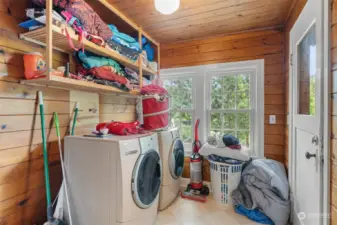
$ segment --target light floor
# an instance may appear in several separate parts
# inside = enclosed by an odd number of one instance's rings
[[[221,209],[218,207],[213,199],[209,198],[206,203],[202,203],[194,201],[183,199],[179,197],[172,205],[165,210],[161,212],[159,212],[156,225],[261,225],[235,213],[232,207],[225,209]]]

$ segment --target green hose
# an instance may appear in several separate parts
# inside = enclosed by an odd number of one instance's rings
[[[45,125],[44,110],[43,95],[41,91],[38,92],[39,101],[39,105],[41,122],[41,128],[43,147],[44,169],[46,191],[47,205],[47,217],[49,222],[53,222],[53,212],[51,198],[50,186],[49,167],[47,144],[45,130]]]

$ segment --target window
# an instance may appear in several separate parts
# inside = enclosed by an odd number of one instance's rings
[[[191,77],[187,77],[183,78],[170,78],[164,79],[163,85],[168,91],[171,97],[170,102],[170,109],[171,107],[170,116],[170,121],[172,125],[179,128],[181,139],[185,145],[191,145],[193,140],[192,139],[192,122],[193,108],[194,110],[193,103],[193,95],[192,89],[193,85]]]
[[[210,74],[210,92],[209,99],[210,97],[209,105],[210,103],[208,114],[208,135],[216,136],[220,136],[224,134],[230,134],[238,137],[242,145],[248,149],[252,140],[251,133],[251,120],[253,112],[251,109],[251,96],[250,89],[251,91],[250,72],[244,72],[236,73],[230,72],[232,73],[215,73],[214,75]]]
[[[190,145],[193,140],[193,129],[196,119],[201,119],[199,130],[199,136],[204,144],[208,135],[215,135],[232,134],[238,137],[242,145],[250,150],[252,154],[260,157],[264,156],[264,60],[253,60],[231,63],[213,64],[209,65],[169,69],[161,70],[161,77],[165,86],[171,95],[171,114],[172,122],[175,126],[180,128],[180,134],[185,146],[186,151],[190,151]]]

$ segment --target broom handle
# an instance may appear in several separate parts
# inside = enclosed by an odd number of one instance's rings
[[[68,188],[66,174],[64,163],[64,160],[62,150],[62,146],[60,132],[58,115],[57,112],[54,112],[54,121],[56,129],[56,134],[57,132],[59,150],[60,155],[62,172],[63,176],[63,179],[65,191],[67,206],[68,210],[69,218],[70,225],[72,225],[72,219],[69,198],[68,192]]]
[[[48,155],[46,139],[45,130],[45,125],[44,110],[43,95],[41,91],[38,92],[39,104],[40,112],[41,124],[41,128],[43,147],[44,169],[46,191],[47,205],[47,215],[48,221],[51,221],[53,217],[52,216],[52,207],[51,200],[50,185],[49,168]]]
[[[72,127],[71,136],[74,136],[76,123],[78,111],[79,109],[79,104],[80,103],[76,102],[75,110],[73,111],[75,111],[73,121]]]

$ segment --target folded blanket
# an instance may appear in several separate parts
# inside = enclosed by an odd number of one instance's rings
[[[53,4],[57,9],[65,10],[71,14],[75,17],[79,19],[84,28],[84,30],[90,34],[99,36],[105,40],[109,40],[113,34],[111,30],[109,29],[107,25],[93,9],[90,5],[83,0],[53,0]],[[41,7],[45,7],[46,3],[46,0],[33,0],[33,3]]]
[[[138,52],[138,51],[124,46],[117,42],[113,40],[109,40],[105,43],[107,43],[106,47],[109,49],[116,51],[121,54],[131,59],[132,60],[137,60],[139,56],[140,52]]]
[[[287,225],[290,213],[289,186],[284,165],[276,161],[268,159],[255,159],[243,169],[241,181],[237,189],[232,192],[232,201],[235,206],[241,205],[248,209],[254,210],[255,209],[259,209],[275,223],[275,225]]]
[[[234,159],[242,161],[248,161],[250,158],[250,154],[249,150],[243,149],[240,150],[236,149],[232,149],[227,147],[219,148],[215,146],[213,146],[207,143],[208,144],[203,145],[199,152],[199,154],[200,154],[204,156],[213,155],[211,154],[216,155],[222,157],[224,157]]]
[[[114,81],[124,85],[128,83],[126,78],[117,74],[116,75],[116,71],[113,67],[107,66],[104,66],[100,67],[96,67],[91,69],[90,72],[93,75],[99,78],[111,81]]]
[[[125,73],[119,63],[114,60],[110,58],[99,56],[96,55],[92,53],[85,51],[87,52],[78,51],[77,53],[77,57],[82,64],[84,68],[89,69],[91,69],[95,67],[110,66],[115,68],[115,73],[122,76],[125,76]]]
[[[134,38],[124,33],[120,32],[119,31],[115,25],[111,24],[109,25],[108,26],[111,31],[112,31],[113,35],[111,38],[114,42],[115,41],[120,44],[124,46],[137,51],[140,52],[140,46],[137,40]]]

